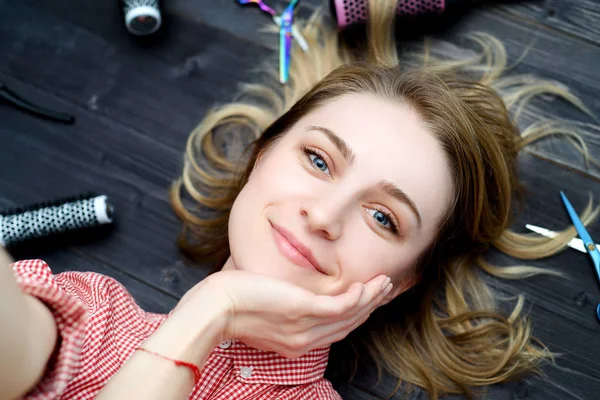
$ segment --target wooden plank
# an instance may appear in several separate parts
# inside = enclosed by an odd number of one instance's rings
[[[365,358],[360,364],[356,374],[350,382],[347,382],[348,378],[337,374],[334,367],[331,362],[325,375],[344,399],[362,400],[367,399],[416,400],[424,400],[429,399],[428,394],[422,389],[418,387],[414,387],[412,391],[407,391],[407,386],[404,382],[398,391],[397,390],[393,396],[389,397],[395,390],[396,380],[388,374],[384,372],[380,380],[378,378],[377,370],[374,364]],[[519,398],[518,395],[523,392],[523,388],[526,384],[526,391],[531,392],[532,383],[526,382],[510,382],[502,384],[495,385],[479,390],[486,395],[480,398],[495,400]],[[440,399],[447,400],[465,399],[467,397],[456,395],[443,395]]]
[[[9,250],[14,260],[41,259],[47,262],[54,274],[69,271],[94,272],[114,278],[126,288],[141,308],[148,312],[167,313],[171,311],[178,302],[178,298],[168,294],[161,288],[151,286],[141,281],[135,276],[115,268],[96,259],[93,254],[88,254],[85,243],[80,243],[77,247],[65,245],[57,251],[56,247],[37,248],[33,249],[29,247],[16,250]],[[4,207],[14,206],[2,197],[0,203]],[[2,195],[11,197],[13,193],[6,191],[7,187],[2,187]]]
[[[187,136],[208,107],[234,89],[238,79],[237,64],[239,55],[252,53],[250,45],[238,43],[229,33],[221,34],[211,27],[205,35],[197,29],[192,33],[215,38],[201,56],[182,61],[175,52],[169,53],[174,58],[167,63],[138,49],[112,47],[112,43],[75,26],[70,26],[59,18],[21,3],[18,7],[2,6],[19,28],[3,27],[4,52],[11,55],[0,62],[7,73],[3,79],[21,94],[77,115],[79,122],[72,128],[37,122],[11,109],[3,108],[14,120],[13,140],[27,141],[26,149],[18,146],[14,156],[30,151],[37,153],[39,165],[26,164],[28,180],[35,175],[34,170],[47,170],[44,161],[51,164],[48,174],[53,174],[58,183],[41,176],[45,183],[31,183],[46,187],[48,196],[15,198],[20,203],[55,197],[84,188],[90,188],[112,194],[119,214],[119,232],[124,232],[123,245],[116,239],[105,246],[101,256],[106,263],[134,271],[155,285],[170,284],[169,294],[180,296],[206,274],[206,270],[194,271],[184,265],[174,243],[179,227],[166,201],[166,191],[170,183],[180,173],[183,148]],[[194,35],[184,29],[172,40],[181,44]],[[157,237],[170,238],[169,246],[155,245]],[[62,54],[55,63],[47,62],[48,54]],[[17,134],[17,130],[29,129],[28,140]],[[46,31],[58,32],[57,37],[49,38]],[[141,208],[154,210],[150,213],[140,214]],[[60,177],[66,173],[72,180],[66,181]],[[22,125],[22,119],[33,125]],[[183,53],[190,54],[182,44]]]
[[[254,5],[237,5],[235,0],[218,2],[212,2],[208,0],[172,0],[165,4],[166,11],[170,14],[175,16],[193,20],[199,23],[208,25],[225,30],[233,34],[242,41],[257,44],[263,47],[275,50],[278,48],[278,38],[272,34],[265,33],[265,28],[274,26],[268,14],[262,12]],[[296,21],[308,19],[316,8],[322,5],[325,12],[329,9],[325,2],[320,0],[312,0],[308,1],[300,1],[297,6],[295,17]],[[289,2],[280,0],[276,0],[267,3],[278,11],[282,11]]]
[[[600,344],[596,343],[600,328],[595,317],[595,308],[600,299],[600,285],[587,255],[568,248],[557,256],[531,263],[530,264],[557,270],[569,275],[570,279],[547,277],[509,282],[494,281],[498,287],[512,294],[525,293],[534,306],[532,313],[537,334],[554,351],[567,353],[557,361],[561,369],[553,372],[555,376],[561,376],[560,383],[581,398],[588,398],[590,388],[600,389],[600,364],[594,355],[600,353]],[[521,159],[522,178],[531,190],[524,213],[517,218],[515,226],[524,230],[524,223],[530,223],[556,230],[567,227],[570,221],[558,194],[559,190],[563,190],[577,210],[581,211],[587,202],[590,194],[594,199],[599,199],[600,187],[594,181],[539,160],[535,157],[525,155]],[[490,257],[502,266],[515,262],[495,251]],[[593,237],[600,237],[600,226],[597,222],[588,229]]]
[[[70,54],[88,53],[85,60],[92,59],[95,65],[103,65],[105,57],[93,55],[108,53],[113,54],[107,71],[92,70],[88,75],[80,73],[76,95],[72,87],[66,94],[76,101],[88,103],[101,112],[124,123],[134,125],[173,147],[180,148],[185,136],[200,118],[201,114],[198,110],[205,110],[216,101],[222,101],[230,97],[218,88],[226,88],[230,94],[241,77],[234,71],[243,71],[250,68],[267,54],[259,47],[267,42],[258,40],[251,35],[257,32],[248,21],[254,21],[255,29],[261,25],[260,19],[254,19],[257,13],[246,13],[245,7],[219,3],[204,7],[184,1],[173,3],[167,11],[173,10],[171,31],[166,30],[165,37],[177,42],[177,46],[166,47],[166,39],[151,46],[136,46],[123,30],[107,23],[100,25],[83,17],[81,10],[71,18],[79,23],[91,25],[76,35],[84,37]],[[566,83],[597,115],[600,104],[595,95],[599,88],[598,69],[590,67],[600,62],[600,51],[594,47],[582,45],[570,38],[554,37],[548,32],[535,33],[532,27],[503,18],[494,13],[478,12],[464,16],[459,25],[443,33],[453,41],[464,32],[484,29],[501,37],[507,44],[509,54],[514,61],[538,34],[535,46],[514,72],[534,73]],[[578,151],[548,139],[535,147],[541,156],[560,161],[574,168],[586,170]],[[533,112],[591,122],[586,116],[570,107],[549,98],[538,102]],[[25,70],[29,80],[50,81],[63,66],[59,63],[55,68],[49,68],[43,73]],[[233,38],[220,33],[223,28],[237,37],[256,39],[257,45],[226,45],[232,51],[223,51],[223,41],[233,42]],[[186,38],[215,36],[214,46],[198,57],[199,43]],[[600,159],[600,145],[597,132],[592,132],[586,139],[590,146],[592,155]],[[169,66],[171,74],[184,73],[178,80],[165,82],[164,75]],[[53,42],[46,44],[45,52],[67,51]],[[82,99],[79,92],[82,86],[94,86],[98,90],[91,91]],[[151,83],[136,73],[128,73],[134,68],[153,78]],[[161,87],[161,106],[149,99],[156,97],[157,87]],[[20,70],[25,67],[13,59],[10,71]],[[220,70],[234,64],[239,67],[223,69],[230,72],[227,79],[219,79],[225,72]],[[13,41],[19,42],[18,38],[30,36],[17,31],[13,35]],[[194,24],[180,16],[184,14],[203,22]],[[50,20],[55,11],[47,10],[43,17]],[[155,57],[165,58],[164,64],[156,66]],[[103,43],[96,48],[88,44],[90,40]],[[223,54],[236,54],[239,58],[235,61]],[[188,92],[189,87],[201,96],[196,98]],[[64,89],[60,81],[53,84],[53,88]],[[598,177],[600,172],[596,169],[588,172]],[[80,65],[79,71],[89,69],[88,65]],[[198,73],[203,79],[186,75]],[[3,32],[10,39],[11,32]],[[208,26],[219,26],[218,31]],[[118,75],[109,69],[121,71]],[[551,56],[553,63],[546,62]],[[93,30],[98,31],[88,38]],[[209,53],[212,61],[207,62]],[[210,86],[216,80],[218,85]],[[106,12],[100,15],[113,15]]]
[[[185,268],[173,242],[178,226],[166,202],[165,189],[179,171],[183,140],[212,102],[226,100],[240,78],[237,72],[256,64],[256,60],[266,54],[262,48],[240,39],[248,32],[236,25],[235,12],[222,14],[230,5],[212,4],[201,19],[195,20],[192,13],[168,14],[177,21],[167,41],[142,45],[119,33],[120,26],[109,25],[102,8],[94,15],[84,7],[103,7],[98,1],[68,10],[60,1],[58,7],[0,1],[0,6],[15,26],[0,27],[3,39],[0,48],[6,56],[0,63],[3,79],[20,92],[47,105],[54,105],[77,114],[78,124],[71,128],[36,120],[6,107],[0,108],[2,155],[1,168],[11,171],[11,176],[1,176],[0,189],[7,205],[37,201],[69,193],[93,189],[109,193],[116,203],[119,220],[118,229],[104,241],[76,247],[82,254],[161,288],[173,296],[178,296],[204,275]],[[589,398],[588,393],[597,393],[598,364],[590,356],[599,352],[593,341],[598,332],[589,315],[598,293],[589,264],[583,255],[568,252],[539,264],[565,268],[576,265],[574,282],[536,280],[513,283],[504,288],[508,293],[526,292],[534,302],[533,315],[540,336],[555,346],[570,351],[565,366],[570,372],[557,374],[555,381],[564,386],[566,381],[578,383],[568,398]],[[525,176],[537,195],[531,199],[523,222],[534,222],[552,228],[560,227],[566,220],[559,201],[550,199],[562,188],[578,208],[586,199],[580,188],[598,190],[593,181],[533,158],[524,164]],[[589,48],[576,41],[547,34],[537,41],[543,44],[527,56],[523,68],[566,81],[592,101],[598,85],[596,71],[589,68],[597,59],[597,54],[586,55]],[[510,53],[515,59],[531,38],[533,29],[488,13],[482,13],[462,20],[470,28],[487,27],[508,39]],[[530,390],[535,398],[566,398],[556,387],[533,383]],[[541,103],[550,111],[562,116],[572,111],[553,102]],[[69,259],[71,253],[58,251],[49,262]],[[557,52],[556,45],[572,44],[568,50]],[[546,59],[558,53],[551,64]],[[464,27],[453,31],[454,38],[460,32]],[[547,152],[552,158],[558,149]],[[556,329],[559,323],[569,328]],[[575,332],[578,340],[569,340]],[[597,227],[591,231],[598,238]]]
[[[446,47],[452,52],[462,51],[452,43],[468,46],[462,35],[472,31],[484,31],[499,37],[506,45],[510,65],[527,50],[527,54],[512,73],[532,73],[558,82],[570,88],[599,119],[600,113],[600,102],[596,95],[600,88],[600,48],[551,30],[543,29],[536,23],[527,23],[519,19],[509,18],[495,10],[455,8],[453,12],[437,17],[433,16],[415,19],[403,19],[399,29],[399,37],[407,44],[425,34],[431,34],[446,42]],[[257,32],[263,23],[260,17],[244,9],[228,3],[211,4],[187,0],[177,0],[170,5],[170,10],[178,15],[184,15],[199,22],[226,30],[239,37],[270,47],[277,42]],[[587,168],[578,152],[563,141],[548,139],[534,147],[536,153],[542,157],[563,163],[569,167],[584,171],[600,179],[600,170]],[[531,110],[523,115],[522,127],[538,115],[577,120],[598,125],[593,119],[562,101],[549,97],[535,100]],[[585,137],[593,157],[600,158],[600,141],[598,131],[593,129]],[[511,3],[506,8],[518,6]]]
[[[600,1],[596,0],[579,0],[575,1],[553,0],[547,0],[543,1],[524,1],[506,5],[502,4],[495,5],[498,9],[515,17],[537,22],[541,25],[546,26],[577,37],[587,41],[591,43],[600,44],[600,25],[598,21],[600,17]]]
[[[167,201],[167,188],[179,169],[179,154],[140,135],[132,134],[131,129],[81,109],[73,109],[72,105],[24,83],[1,78],[24,96],[59,109],[73,110],[78,119],[76,125],[69,127],[40,120],[7,107],[0,107],[2,153],[0,167],[11,174],[3,174],[0,180],[0,191],[11,205],[23,205],[83,192],[94,191],[108,195],[116,209],[116,230],[104,240],[87,244],[84,250],[104,263],[123,270],[156,287],[161,287],[173,296],[179,297],[196,282],[206,276],[207,269],[193,269],[186,266],[175,244],[175,238],[180,228]]]
[[[458,24],[449,27],[434,35],[441,40],[441,48],[449,56],[455,56],[463,50],[454,44],[469,44],[459,36],[474,31],[482,31],[493,34],[505,43],[510,66],[527,50],[526,54],[519,64],[512,69],[511,74],[532,74],[558,82],[580,98],[596,117],[600,114],[600,103],[595,93],[599,90],[599,81],[600,69],[595,67],[600,61],[600,48],[569,37],[541,29],[535,26],[508,19],[494,12],[480,11],[465,14]],[[568,119],[592,124],[597,127],[597,122],[573,106],[549,96],[535,100],[529,111],[523,114],[519,122],[522,128],[541,117],[550,118]],[[586,167],[580,154],[563,140],[550,138],[532,146],[533,152],[541,157],[563,164],[568,167],[584,172],[598,179],[600,175],[600,169]],[[592,157],[600,159],[600,135],[597,128],[590,128],[585,137]]]
[[[35,259],[42,259],[48,263],[53,273],[57,274],[66,271],[89,271],[112,277],[124,285],[139,305],[146,311],[160,313],[169,313],[177,303],[178,298],[168,294],[161,288],[151,286],[141,281],[137,277],[122,271],[98,260],[91,254],[85,246],[94,238],[90,237],[79,242],[77,247],[66,243],[61,246],[38,246],[34,248],[29,246],[9,250],[14,260]],[[0,209],[6,209],[25,204],[16,204],[11,200],[22,196],[41,199],[36,193],[31,194],[36,191],[33,187],[26,184],[19,185],[21,176],[13,170],[11,174],[12,181],[3,177],[0,187]],[[19,154],[19,150],[13,153],[10,148],[10,144],[3,135],[7,130],[0,128],[0,142],[3,150],[10,150],[1,152],[1,160],[6,159],[6,155]],[[99,240],[98,244],[107,239],[101,235],[95,240]],[[7,185],[3,183],[8,180],[11,184]]]
[[[0,45],[0,50],[8,56],[0,61],[0,71],[48,90],[91,113],[108,117],[131,128],[140,135],[172,148],[181,154],[188,135],[201,119],[205,112],[216,103],[232,98],[239,83],[266,53],[264,48],[247,43],[241,43],[231,34],[177,17],[177,22],[165,25],[162,38],[154,38],[152,42],[135,41],[114,18],[114,9],[104,7],[117,2],[90,2],[74,8],[69,1],[40,4],[30,1],[16,3],[0,1],[5,18],[12,20],[15,24],[0,26],[0,34],[4,39]],[[69,23],[71,18],[78,23]]]
[[[490,280],[499,290],[511,295],[525,294],[530,306],[536,334],[555,352],[566,353],[557,359],[558,367],[546,367],[550,380],[546,381],[536,381],[529,390],[537,393],[536,398],[590,398],[590,394],[600,389],[600,364],[594,355],[600,353],[600,345],[595,343],[600,330],[594,311],[600,297],[600,287],[587,255],[569,249],[556,256],[527,264],[558,270],[569,275],[570,279],[543,277],[511,282]],[[582,210],[587,202],[589,193],[598,200],[600,188],[592,179],[587,179],[526,154],[521,159],[522,179],[526,182],[530,192],[525,211],[515,220],[515,229],[523,230],[526,222],[557,230],[567,227],[570,221],[557,192],[563,189],[577,210]],[[514,265],[515,260],[494,251],[490,256],[491,260],[501,265]],[[600,236],[600,225],[596,223],[588,229],[594,237]]]

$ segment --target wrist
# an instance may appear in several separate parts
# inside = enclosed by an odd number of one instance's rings
[[[212,299],[207,298],[206,301],[201,302],[199,306],[193,307],[194,304],[187,304],[182,307],[177,307],[151,337],[144,343],[143,347],[169,357],[194,363],[198,363],[217,345],[224,340],[227,315],[226,308],[221,306]]]

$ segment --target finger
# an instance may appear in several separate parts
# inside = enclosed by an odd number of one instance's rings
[[[382,293],[381,293],[371,302],[369,307],[365,307],[359,312],[353,315],[352,317],[325,325],[321,325],[319,330],[314,331],[316,338],[313,343],[314,348],[334,343],[343,339],[351,332],[367,321],[371,314],[380,306],[385,303],[385,299],[388,298],[392,287],[391,282]]]
[[[334,317],[342,315],[348,311],[354,309],[359,303],[363,297],[366,286],[359,282],[358,282],[351,285],[346,292],[336,296],[331,296],[323,295],[317,296],[317,300],[313,303],[312,314],[317,317]]]
[[[345,302],[345,296],[352,292],[352,285],[347,292],[337,296],[320,296],[318,303],[315,307],[313,316],[318,317],[314,322],[314,326],[352,316],[358,313],[365,308],[370,306],[377,301],[382,292],[381,289],[391,279],[383,275],[379,275],[363,285],[362,293],[358,299],[353,299],[353,305],[349,302]],[[318,310],[320,308],[323,310]]]
[[[371,303],[370,307],[365,307],[358,312],[348,317],[335,320],[334,322],[329,322],[317,324],[305,331],[293,333],[289,332],[282,337],[281,335],[276,335],[271,338],[263,338],[258,342],[254,343],[251,339],[245,342],[250,346],[269,351],[273,351],[283,356],[290,358],[296,358],[314,349],[340,340],[347,336],[350,332],[366,321],[379,304],[383,298],[383,292],[376,297],[376,302]]]
[[[378,298],[391,280],[390,278],[384,275],[379,275],[371,280],[365,284],[365,290],[359,302],[354,308],[351,313],[354,314],[367,307],[370,307]]]
[[[383,300],[383,292],[367,307],[365,307],[358,312],[345,318],[314,326],[310,331],[311,335],[314,339],[310,342],[316,347],[315,343],[322,343],[323,338],[339,337],[342,338],[344,337],[367,320],[372,313],[376,310]]]
[[[321,335],[321,337],[313,341],[312,346],[315,346],[312,348],[317,348],[337,342],[347,337],[349,333],[350,333],[367,321],[373,311],[362,313],[356,318],[351,321],[349,325],[347,321],[344,323],[341,322],[328,328],[330,329],[323,331],[327,333],[326,335]]]

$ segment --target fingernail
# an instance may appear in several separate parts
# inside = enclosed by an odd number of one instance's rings
[[[384,290],[386,288],[390,281],[390,278],[388,277],[386,277],[382,283],[381,286],[381,290]]]
[[[385,289],[391,281],[390,277],[386,277],[386,278],[382,284],[381,289],[381,290],[385,290]]]
[[[392,282],[391,284],[390,282],[384,290],[383,295],[385,296],[392,290],[393,286]]]

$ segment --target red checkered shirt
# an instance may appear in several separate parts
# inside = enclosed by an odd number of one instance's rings
[[[66,272],[54,275],[46,263],[40,260],[25,260],[13,264],[13,271],[24,292],[38,298],[48,306],[54,316],[59,334],[60,341],[43,377],[38,384],[25,398],[30,399],[92,399],[111,377],[146,339],[157,329],[168,316],[143,311],[123,286],[113,279],[103,275],[89,272]],[[212,351],[203,368],[201,377],[188,399],[217,400],[248,399],[259,400],[273,399],[290,400],[341,400],[340,396],[323,376],[327,365],[329,346],[316,349],[297,359],[287,359],[275,353],[252,348],[235,339],[221,343]]]

